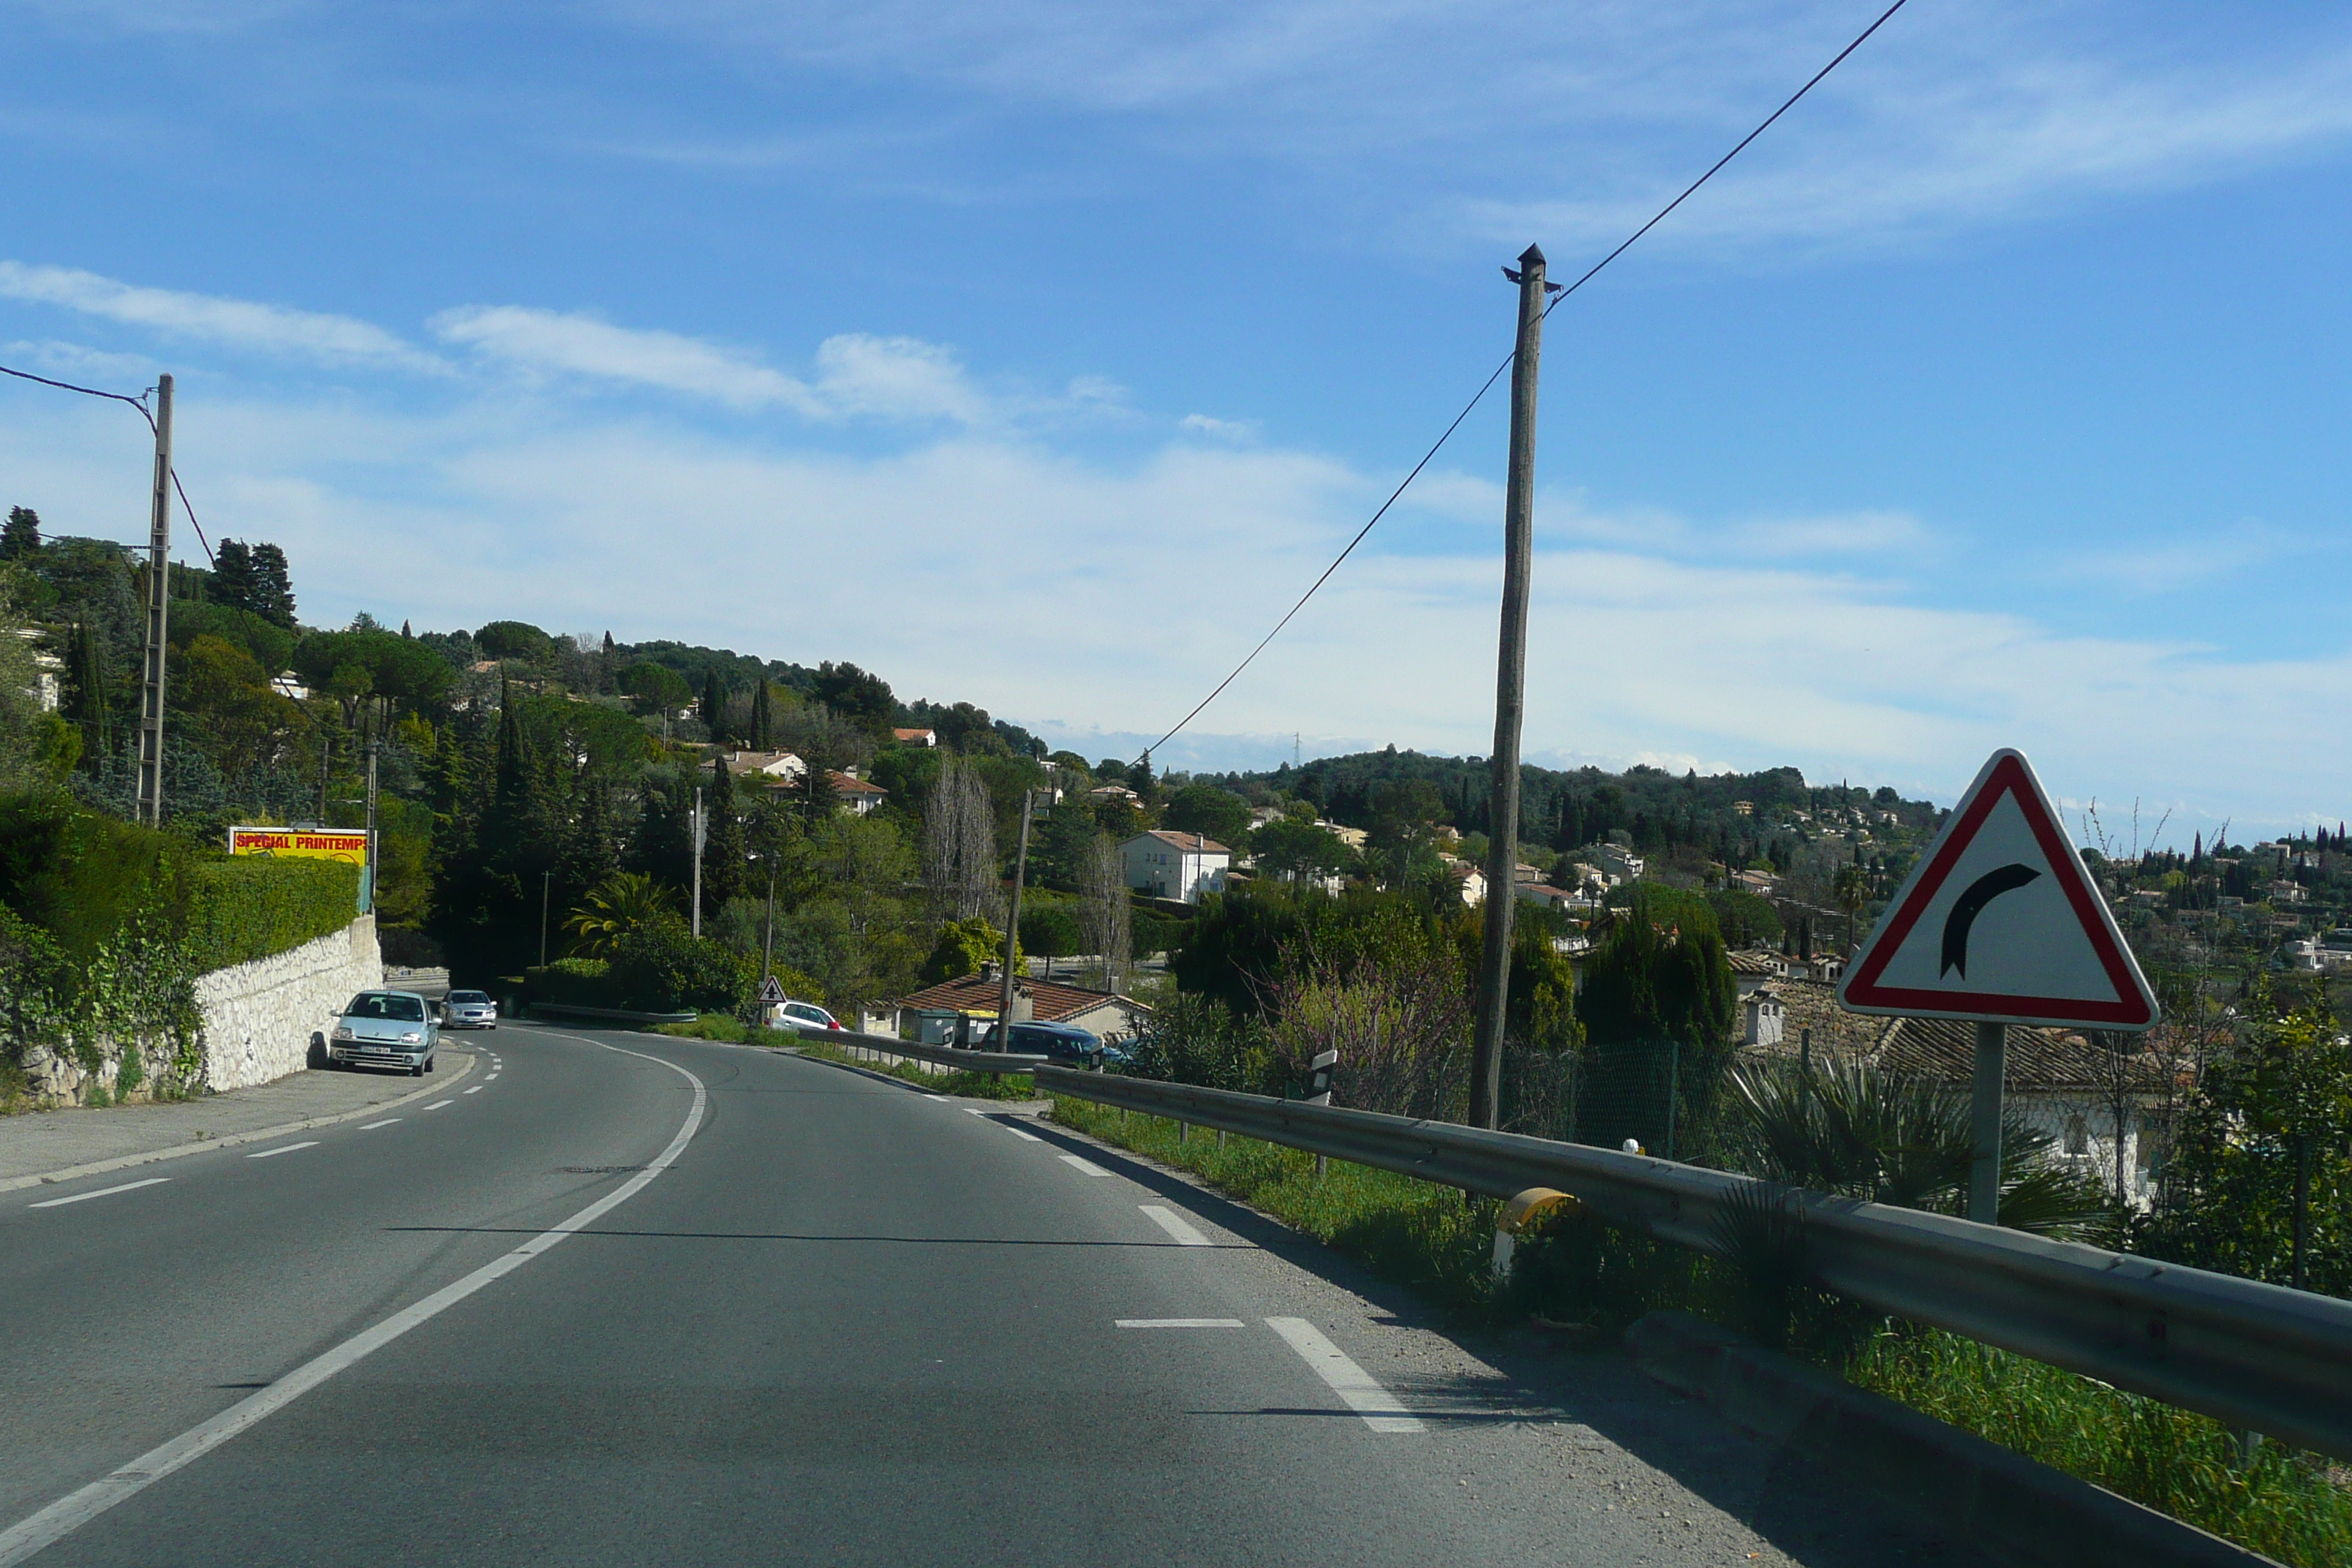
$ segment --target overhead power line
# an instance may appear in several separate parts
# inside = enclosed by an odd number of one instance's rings
[[[74,393],[126,404],[140,412],[153,435],[156,422],[143,398],[71,384],[0,364],[0,374]],[[179,496],[183,509],[206,553],[208,563],[217,563],[214,553],[189,501],[174,466],[171,475],[173,489]]]
[[[1143,752],[1146,758],[1184,730],[1243,673],[1347,560],[1434,457],[1513,362],[1507,354],[1380,507],[1267,634],[1195,707]],[[1666,205],[1570,284],[1549,286],[1557,290],[1544,310],[1545,317],[1634,245],[1748,147],[1884,26],[1908,0],[1895,0],[1780,105]]]

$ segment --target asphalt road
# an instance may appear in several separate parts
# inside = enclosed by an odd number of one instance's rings
[[[1961,1562],[1969,1557],[1653,1389],[1605,1355],[1503,1369],[1454,1343],[1319,1251],[1177,1179],[1036,1122],[789,1057],[687,1041],[513,1026],[457,1044],[489,1056],[457,1090],[359,1122],[173,1163],[164,1181],[131,1170],[0,1197],[0,1565],[89,1563],[1392,1563],[1517,1560],[1568,1564]]]

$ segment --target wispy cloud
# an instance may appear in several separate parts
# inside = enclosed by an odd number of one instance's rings
[[[565,374],[653,387],[747,408],[782,404],[808,415],[822,415],[825,409],[803,382],[762,364],[748,353],[667,331],[619,327],[593,316],[516,306],[477,306],[452,310],[434,318],[433,328],[444,342],[474,349],[489,359],[534,374]]]
[[[446,369],[440,361],[380,327],[355,318],[231,299],[133,285],[79,269],[0,260],[0,297],[58,307],[184,339],[209,342],[241,351],[302,358],[331,365],[373,363],[433,374]]]

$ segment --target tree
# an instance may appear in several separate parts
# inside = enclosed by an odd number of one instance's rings
[[[1285,817],[1270,822],[1252,834],[1253,862],[1260,869],[1293,881],[1345,869],[1356,858],[1347,845],[1329,830]]]
[[[738,808],[731,771],[722,758],[714,758],[706,805],[708,828],[703,861],[702,889],[707,906],[718,907],[741,891],[747,862],[743,825]]]
[[[994,912],[998,858],[995,814],[980,776],[968,761],[952,755],[942,758],[924,814],[923,873],[935,917],[948,921],[968,921]]]
[[[539,664],[548,661],[553,655],[554,642],[550,634],[531,624],[502,619],[486,625],[474,633],[475,647],[488,658]]]
[[[1855,945],[1855,920],[1860,910],[1866,905],[1869,896],[1868,874],[1860,864],[1849,861],[1838,868],[1832,879],[1832,897],[1837,905],[1846,912],[1848,923],[1847,952],[1850,956]]]
[[[1087,948],[1102,963],[1104,987],[1115,991],[1131,959],[1131,898],[1126,881],[1124,858],[1117,844],[1107,835],[1097,835],[1088,850],[1083,876],[1081,925]]]
[[[290,630],[296,626],[296,601],[291,588],[289,564],[281,549],[272,542],[257,543],[252,550],[253,591],[251,602],[244,606],[279,627]]]
[[[660,714],[665,740],[668,737],[671,719],[693,700],[693,689],[684,679],[667,666],[650,661],[641,661],[624,669],[617,679],[622,691],[635,700],[644,710]]]
[[[80,729],[83,738],[83,758],[94,771],[111,752],[110,691],[107,670],[105,639],[85,623],[77,621],[71,628],[68,646],[68,679],[62,716]]]
[[[215,603],[234,609],[250,611],[254,608],[257,583],[251,552],[247,544],[236,540],[224,538],[215,553],[210,595]]]
[[[724,743],[727,729],[727,694],[725,685],[717,668],[713,666],[706,673],[705,682],[699,702],[698,715],[713,743]]]
[[[751,708],[750,746],[755,752],[764,752],[771,750],[772,720],[769,682],[763,678],[755,683]]]
[[[983,965],[1002,960],[1003,946],[1003,932],[982,917],[945,921],[940,929],[934,946],[918,978],[924,985],[934,984],[980,973]]]
[[[1602,944],[1588,963],[1575,1006],[1588,1043],[1587,1113],[1580,1118],[1585,1140],[1612,1145],[1629,1135],[1662,1151],[1702,1121],[1732,1052],[1738,991],[1718,931],[1702,900],[1693,899],[1668,916],[1650,889],[1643,889],[1613,921]]]
[[[1242,847],[1252,825],[1252,811],[1248,803],[1232,792],[1206,783],[1196,782],[1181,787],[1170,798],[1162,816],[1162,826],[1174,830],[1203,835],[1237,849]]]
[[[675,913],[674,892],[644,874],[615,872],[599,884],[564,921],[564,929],[572,935],[572,953],[587,958],[610,958],[621,940],[659,913]]]
[[[896,703],[889,685],[879,677],[865,671],[855,664],[826,661],[819,667],[814,688],[815,697],[837,715],[871,727],[887,724],[895,712]]]
[[[13,561],[30,557],[37,553],[40,548],[39,528],[40,521],[36,510],[21,506],[14,506],[9,510],[5,525],[0,525],[0,561]]]

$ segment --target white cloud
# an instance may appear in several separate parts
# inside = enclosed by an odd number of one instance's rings
[[[898,420],[946,419],[966,425],[988,424],[994,416],[988,400],[975,390],[961,366],[948,349],[906,337],[881,338],[860,332],[833,336],[820,345],[816,357],[823,402],[841,414],[867,414]]]
[[[720,437],[642,417],[620,419],[508,390],[425,417],[346,400],[204,397],[183,412],[183,470],[200,509],[239,537],[275,539],[291,551],[305,616],[335,625],[362,608],[393,624],[474,625],[502,616],[637,638],[672,636],[809,661],[845,658],[881,671],[906,695],[967,700],[1071,737],[1156,736],[1224,675],[1358,526],[1377,479],[1307,453],[1183,439],[1126,465],[1087,460],[998,426],[856,458],[751,435]],[[1664,758],[1698,767],[1782,765],[1949,797],[1995,745],[2019,744],[2068,796],[2170,801],[2259,827],[2339,809],[2352,774],[2352,739],[2308,719],[2352,702],[2352,651],[2338,644],[2307,657],[2235,656],[2173,636],[2087,637],[2029,616],[1928,602],[1856,550],[1888,536],[1903,550],[1917,524],[1891,515],[1769,524],[1833,555],[1742,553],[1713,545],[1740,525],[1546,534],[1536,564],[1526,752],[1544,760]],[[1487,538],[1408,556],[1381,554],[1378,535],[1217,704],[1171,761],[1266,760],[1294,729],[1321,741],[1482,753],[1488,748],[1497,570]],[[146,479],[138,443],[113,420],[1,387],[0,471],[59,531],[135,536]],[[859,382],[872,399],[938,409],[937,362],[918,354],[915,368]],[[463,566],[416,576],[384,571],[390,556]],[[1171,596],[1171,550],[1198,571]]]
[[[821,415],[824,407],[803,382],[761,364],[745,353],[669,331],[618,327],[592,316],[516,306],[474,306],[447,310],[433,319],[433,329],[444,342],[472,348],[488,358],[533,374],[562,373],[635,384],[707,398],[740,408],[784,404],[805,414]]]
[[[329,364],[377,363],[428,373],[442,369],[439,362],[384,330],[354,318],[199,294],[136,286],[79,269],[0,260],[0,297],[56,306],[181,338],[207,342],[240,350],[305,358]]]
[[[1255,439],[1260,428],[1258,422],[1227,420],[1194,412],[1184,416],[1178,422],[1178,427],[1183,431],[1221,439],[1237,441]]]

